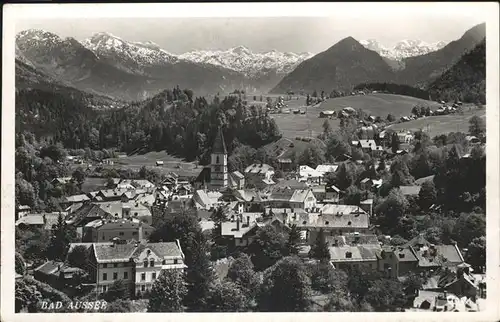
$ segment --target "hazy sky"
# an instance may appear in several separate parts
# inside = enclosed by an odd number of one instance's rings
[[[77,18],[65,19],[41,19],[17,20],[16,25],[16,32],[32,28],[38,28],[53,32],[62,37],[73,37],[81,41],[96,32],[107,31],[128,41],[153,41],[169,52],[179,54],[187,51],[203,49],[227,49],[234,46],[243,45],[257,52],[272,50],[319,53],[347,36],[351,36],[358,40],[367,39],[375,39],[387,46],[392,46],[398,41],[405,39],[419,39],[427,42],[450,41],[457,39],[468,29],[485,21],[474,15],[469,15],[465,12],[460,16],[455,13],[451,16],[445,12],[422,15],[409,12],[405,15],[384,16],[379,13],[368,16],[316,17],[270,17],[254,18],[250,17],[224,18],[120,18],[106,19],[102,18],[86,19]]]

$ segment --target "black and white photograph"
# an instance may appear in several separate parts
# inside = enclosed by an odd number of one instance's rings
[[[427,318],[493,321],[499,319],[499,162],[498,3],[282,3],[62,4],[11,4],[4,7],[2,123],[1,310],[4,321],[71,319],[62,313],[80,313],[77,318],[89,318],[86,313],[103,313],[102,319],[126,317],[123,313],[178,313],[302,312],[310,315],[277,315],[278,320],[334,318],[323,313],[356,312],[384,318],[383,312],[398,312],[398,320]],[[249,316],[231,315],[231,320]]]

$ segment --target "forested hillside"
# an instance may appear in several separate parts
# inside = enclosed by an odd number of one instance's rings
[[[182,90],[177,87],[172,90],[166,90],[146,101],[134,103],[123,109],[104,111],[98,111],[89,107],[85,94],[78,92],[58,92],[23,89],[16,92],[16,127],[19,132],[33,132],[37,138],[43,137],[55,142],[62,142],[65,147],[75,149],[88,147],[92,149],[117,148],[126,152],[143,152],[153,150],[164,150],[191,161],[198,158],[205,161],[218,127],[222,127],[230,151],[237,146],[239,142],[256,148],[273,141],[281,136],[276,124],[262,109],[247,105],[241,98],[232,96],[221,99],[217,95],[210,104],[204,97],[194,97],[191,90]]]
[[[456,64],[442,75],[429,86],[429,91],[434,99],[440,99],[448,101],[456,99],[467,102],[477,102],[486,103],[486,42],[485,39],[471,51],[463,56]]]

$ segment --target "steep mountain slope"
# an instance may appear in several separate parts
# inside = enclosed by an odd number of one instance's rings
[[[157,87],[154,80],[143,76],[131,74],[116,68],[102,61],[91,51],[87,49],[76,40],[72,38],[62,39],[54,34],[40,30],[28,30],[17,34],[16,43],[20,53],[35,67],[41,72],[50,76],[57,81],[69,84],[78,89],[98,94],[102,94],[129,100],[135,100],[146,95],[150,92],[157,92]]]
[[[225,51],[195,51],[186,53],[179,56],[180,59],[187,60],[198,63],[205,63],[220,66],[237,71],[249,76],[253,76],[272,71],[283,74],[289,73],[301,62],[306,59],[311,57],[312,53],[304,53],[298,54],[290,52],[279,52],[275,50],[263,53],[255,53],[243,46],[239,46]]]
[[[466,102],[477,102],[486,103],[485,91],[486,83],[486,42],[484,38],[473,50],[466,54],[451,68],[443,74],[429,86],[429,91],[434,99],[447,100],[447,101],[456,99]]]
[[[125,41],[109,33],[103,32],[95,34],[90,38],[83,41],[82,45],[96,54],[100,58],[124,70],[131,73],[144,74],[143,67],[174,63],[178,61],[177,57],[163,50],[157,45],[153,43],[134,43]]]
[[[25,63],[17,59],[15,61],[15,76],[16,92],[21,92],[26,93],[30,91],[39,91],[53,93],[64,93],[71,97],[80,97],[84,106],[94,109],[107,109],[118,108],[124,106],[125,102],[103,95],[99,95],[81,91],[64,82],[59,81],[48,75]]]
[[[290,72],[299,63],[312,55],[308,53],[296,54],[273,51],[262,53],[254,53],[243,45],[224,51],[194,51],[179,55],[170,54],[152,42],[146,43],[129,42],[109,33],[98,33],[82,42],[84,46],[96,54],[99,58],[107,63],[127,72],[157,78],[163,78],[167,75],[175,76],[177,82],[196,89],[201,86],[201,91],[207,86],[207,82],[211,84],[220,84],[219,88],[206,88],[206,92],[222,91],[230,89],[244,89],[248,92],[257,91],[267,91],[278,83],[286,73]],[[205,82],[201,84],[196,84],[201,80]]]
[[[374,51],[367,49],[353,38],[349,37],[342,40],[327,50],[301,63],[276,86],[272,91],[274,93],[283,93],[289,91],[305,91],[310,92],[316,90],[329,92],[334,89],[345,90],[349,90],[354,86],[363,82],[378,82],[390,81],[395,76],[388,64],[383,60],[379,54]]]
[[[238,89],[248,86],[248,80],[240,73],[219,67],[206,64],[196,64],[191,62],[179,60],[156,48],[150,44],[126,44],[122,50],[117,50],[117,41],[107,34],[97,34],[93,48],[96,52],[91,51],[73,38],[62,39],[54,34],[40,30],[26,30],[17,35],[16,42],[20,59],[29,61],[33,66],[57,80],[66,82],[81,90],[128,100],[139,100],[153,95],[164,89],[173,87],[177,85],[184,88],[193,88],[201,94]],[[111,46],[107,46],[111,41]]]
[[[485,24],[483,23],[468,30],[460,39],[451,42],[442,49],[423,55],[407,58],[403,60],[405,67],[398,75],[398,82],[415,86],[424,87],[437,78],[460,59],[465,53],[473,49],[485,36]]]

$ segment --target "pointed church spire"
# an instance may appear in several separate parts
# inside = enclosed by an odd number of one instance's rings
[[[223,135],[220,125],[218,128],[218,131],[215,138],[213,147],[212,152],[212,154],[227,154],[227,151]]]

